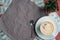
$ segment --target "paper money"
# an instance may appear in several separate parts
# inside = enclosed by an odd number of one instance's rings
[[[5,10],[4,7],[0,7],[0,14],[4,14]]]
[[[42,40],[44,39],[40,39],[42,38],[36,36],[34,39],[35,40]]]
[[[36,40],[57,40],[55,38],[53,39],[43,39],[37,36],[33,39]]]
[[[30,0],[33,2],[39,7],[44,8],[42,7],[46,7],[45,6],[44,0]]]
[[[4,0],[4,4],[5,12],[11,3],[12,1],[12,0]]]
[[[8,35],[1,30],[0,31],[0,40],[12,40]]]
[[[4,4],[4,0],[0,0],[0,4]]]
[[[0,4],[3,4],[3,6],[0,6],[0,14],[4,14],[9,6],[11,4],[12,0],[0,0]]]

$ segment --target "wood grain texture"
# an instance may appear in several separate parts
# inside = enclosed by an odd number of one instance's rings
[[[12,40],[31,40],[31,27],[29,23],[30,20],[34,20],[35,21],[39,18],[45,15],[44,10],[39,8],[33,3],[29,0],[13,0],[12,4],[11,4],[5,14],[1,17],[1,21],[3,24],[2,25],[5,25],[3,26],[2,27],[1,24],[0,25],[1,28],[15,39]]]

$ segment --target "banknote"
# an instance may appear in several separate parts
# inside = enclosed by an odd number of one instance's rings
[[[9,6],[11,4],[12,0],[0,0],[0,4],[3,4],[3,6],[0,6],[0,14],[4,14]]]
[[[0,4],[4,4],[4,0],[0,0]]]
[[[0,40],[12,40],[4,31],[0,30]]]
[[[5,12],[11,3],[12,1],[12,0],[4,0],[4,6]]]
[[[55,38],[53,39],[43,39],[37,36],[33,39],[36,40],[57,40]]]
[[[4,7],[0,7],[0,14],[4,14],[5,10]]]

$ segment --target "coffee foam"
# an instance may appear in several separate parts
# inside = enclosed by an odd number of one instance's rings
[[[54,29],[54,24],[53,26],[52,22],[46,21],[44,22],[40,25],[40,29],[43,34],[46,35],[51,35]]]

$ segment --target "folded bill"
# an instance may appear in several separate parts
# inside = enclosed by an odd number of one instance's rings
[[[0,4],[4,4],[4,0],[0,0]]]
[[[55,38],[53,39],[43,39],[37,36],[33,39],[36,40],[57,40]]]
[[[0,14],[4,14],[5,10],[4,7],[0,7]]]
[[[12,0],[0,0],[0,4],[3,4],[3,6],[0,6],[0,14],[4,14],[9,6],[11,4]]]
[[[8,35],[1,30],[0,31],[0,40],[12,40]]]

